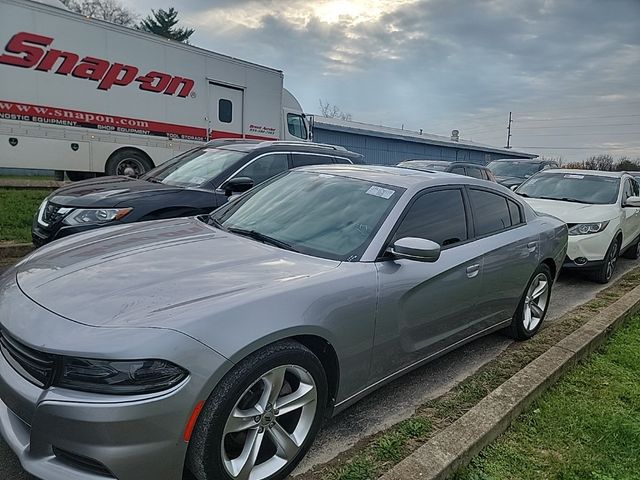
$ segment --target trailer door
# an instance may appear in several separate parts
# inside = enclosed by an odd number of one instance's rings
[[[211,82],[209,83],[210,93],[210,134],[211,138],[243,138],[244,133],[243,128],[244,93],[242,89],[225,86]]]

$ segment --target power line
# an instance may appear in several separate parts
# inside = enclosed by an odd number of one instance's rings
[[[586,116],[568,117],[564,117],[533,119],[529,119],[519,120],[515,119],[514,122],[521,123],[548,121],[569,120],[582,119],[605,118],[633,117],[640,117],[640,114],[621,114],[617,115],[598,115]]]
[[[582,147],[558,146],[550,147],[542,146],[544,147],[536,146],[518,146],[514,148],[521,149],[547,149],[570,150],[619,150],[640,151],[640,147]]]
[[[569,133],[547,134],[543,133],[539,134],[535,134],[523,133],[522,136],[530,137],[531,136],[540,136],[544,137],[563,136],[593,136],[597,135],[599,136],[622,135],[640,135],[640,132],[621,132],[601,133],[597,133],[592,132],[588,133]],[[514,135],[518,134],[516,132]]]
[[[561,128],[594,127],[602,127],[625,126],[635,126],[640,125],[640,123],[616,123],[612,124],[582,124],[564,125],[542,126],[538,126],[526,127],[518,128],[517,131],[523,131],[535,129],[554,129]]]

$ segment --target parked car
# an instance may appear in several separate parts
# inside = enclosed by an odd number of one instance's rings
[[[454,162],[440,161],[418,160],[406,160],[399,163],[398,167],[424,171],[439,171],[453,173],[495,182],[496,180],[491,171],[486,166],[468,162]]]
[[[568,224],[569,230],[569,244],[564,268],[579,269],[588,272],[595,281],[606,284],[614,274],[619,254],[635,260],[640,254],[640,188],[637,180],[632,176],[624,172],[609,172],[586,170],[555,169],[539,173],[520,186],[516,192],[527,200],[534,210],[555,216]]]
[[[210,212],[225,203],[232,194],[242,192],[288,169],[308,165],[338,163],[342,164],[363,163],[362,156],[337,146],[305,142],[233,140],[216,140],[182,154],[154,169],[137,179],[121,176],[111,176],[76,182],[58,189],[44,200],[34,218],[32,228],[33,245],[40,246],[53,240],[80,232],[110,225],[201,214]]]
[[[490,162],[487,166],[492,172],[498,182],[508,188],[513,188],[518,186],[539,171],[551,168],[558,168],[559,166],[557,162],[553,160],[548,160],[534,159],[530,160],[520,159],[504,159]]]
[[[336,414],[394,378],[480,336],[505,328],[517,339],[526,339],[538,332],[548,307],[553,283],[566,255],[567,226],[551,216],[540,216],[512,192],[478,179],[386,167],[325,165],[292,170],[266,182],[209,215],[116,226],[76,235],[45,246],[4,274],[0,283],[0,432],[30,473],[44,480],[78,478],[88,470],[121,480],[176,480],[186,467],[199,479],[284,479],[304,456],[326,415]]]

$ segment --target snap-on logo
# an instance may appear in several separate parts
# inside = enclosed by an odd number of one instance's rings
[[[47,48],[53,43],[54,38],[26,32],[21,32],[14,35],[5,47],[6,54],[0,55],[0,63],[25,68],[34,68],[39,71],[51,72],[66,76],[71,75],[77,78],[99,82],[96,88],[107,91],[114,86],[126,86],[135,81],[139,83],[139,89],[152,92],[186,98],[194,87],[194,80],[152,70],[144,75],[138,75],[139,69],[135,66],[119,63],[112,63],[107,60],[88,56],[81,59],[76,53]]]

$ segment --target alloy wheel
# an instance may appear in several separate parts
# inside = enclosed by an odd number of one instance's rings
[[[606,268],[606,278],[608,281],[612,277],[615,270],[616,265],[618,257],[618,242],[615,240],[610,250],[606,260],[607,263]]]
[[[525,330],[532,331],[539,325],[543,318],[549,297],[549,286],[550,282],[547,276],[543,273],[539,273],[532,281],[525,297],[524,308],[523,322]]]
[[[283,468],[294,459],[300,450],[310,431],[316,414],[318,393],[314,379],[304,368],[296,365],[284,365],[272,369],[264,374],[243,393],[231,412],[225,424],[221,445],[221,450],[224,467],[229,476],[236,480],[262,480],[272,475]]]

